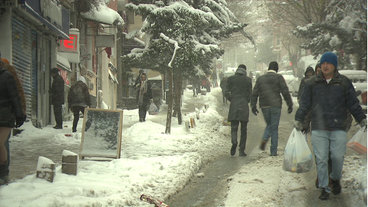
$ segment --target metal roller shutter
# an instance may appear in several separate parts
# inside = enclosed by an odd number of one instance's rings
[[[32,60],[34,55],[32,55],[32,50],[35,49],[34,40],[37,36],[36,32],[32,30],[30,24],[24,23],[13,17],[12,22],[12,63],[16,70],[20,80],[21,80],[24,90],[26,98],[27,110],[26,114],[28,118],[31,118],[32,95],[37,95],[34,94],[35,90],[32,91],[32,80],[35,81],[35,77],[31,77],[35,74],[32,74],[34,64]]]

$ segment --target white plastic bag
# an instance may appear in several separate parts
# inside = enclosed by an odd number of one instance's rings
[[[352,138],[347,144],[348,147],[351,148],[361,154],[366,155],[367,153],[367,127],[362,127]]]
[[[298,131],[294,128],[291,133],[288,140],[287,144],[285,148],[283,165],[283,169],[286,171],[294,172],[299,173],[307,172],[313,169],[314,163],[312,154],[310,150],[303,134],[301,131]]]
[[[150,115],[154,115],[158,114],[159,110],[157,106],[152,102],[150,103],[152,104],[150,104],[148,112]]]

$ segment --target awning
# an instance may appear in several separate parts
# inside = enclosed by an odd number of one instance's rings
[[[124,21],[120,15],[114,10],[110,8],[102,1],[100,1],[98,7],[94,7],[93,5],[91,10],[87,12],[81,13],[82,17],[95,21],[111,25],[115,25],[122,26],[125,24]]]
[[[34,17],[44,24],[54,32],[55,32],[55,34],[59,36],[63,39],[69,39],[69,34],[67,34],[45,19],[37,12],[26,2],[25,3],[25,7],[27,12],[28,12]]]
[[[57,63],[61,68],[70,72],[72,72],[71,68],[70,70],[70,65],[69,61],[65,58],[58,54],[57,55]]]

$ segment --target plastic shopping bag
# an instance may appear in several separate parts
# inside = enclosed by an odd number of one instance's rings
[[[287,144],[285,148],[283,164],[283,169],[286,171],[294,172],[299,173],[307,172],[313,169],[314,163],[312,154],[310,150],[303,134],[301,131],[298,131],[294,128],[291,133],[288,140]]]
[[[151,103],[149,107],[148,113],[151,115],[153,115],[158,114],[159,110],[157,106],[152,102]]]
[[[362,127],[352,138],[347,144],[347,146],[351,148],[361,154],[366,155],[367,153],[367,127]]]

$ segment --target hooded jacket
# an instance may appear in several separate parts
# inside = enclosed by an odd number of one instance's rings
[[[248,106],[252,92],[252,82],[250,78],[246,76],[246,70],[242,68],[238,67],[237,71],[236,71],[235,75],[231,76],[227,79],[227,85],[225,91],[225,96],[230,102],[230,106],[228,116],[228,121],[236,120],[241,121],[249,121],[249,106]]]
[[[20,99],[15,80],[12,74],[6,69],[2,67],[0,69],[0,108],[11,107],[11,114],[15,114],[14,115],[17,119],[21,119],[25,117],[22,107]],[[4,123],[0,126],[10,127],[12,127],[11,128],[15,126],[15,120],[13,116],[12,118],[10,118],[8,123]],[[4,114],[0,114],[1,117]]]
[[[342,75],[336,70],[333,77],[328,84],[322,74],[321,72],[316,76],[312,77],[306,84],[300,100],[298,109],[295,116],[295,120],[303,122],[308,112],[311,111],[311,126],[312,130],[346,130],[346,124],[348,117],[347,111],[348,109],[358,123],[367,117],[363,112],[355,93],[355,90],[350,80],[346,76]]]
[[[298,93],[297,99],[300,100],[300,98],[304,89],[304,87],[306,83],[307,82],[313,77],[315,73],[313,68],[312,67],[308,67],[306,70],[304,75],[305,77],[301,80],[299,88]],[[307,74],[308,72],[312,72],[312,75],[308,76]]]
[[[83,81],[82,79],[78,81],[70,88],[70,90],[68,94],[68,105],[70,108],[74,106],[79,106],[84,107],[91,106],[91,102],[90,97],[89,90],[87,86]]]

